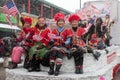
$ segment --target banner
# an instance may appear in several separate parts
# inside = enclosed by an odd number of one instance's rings
[[[87,2],[85,3],[83,8],[77,11],[76,14],[77,14],[83,19],[87,19],[87,18],[96,16],[97,17],[105,17],[106,13],[107,14],[111,15],[113,19],[116,18],[117,18],[117,0],[107,0],[105,1],[95,1]]]
[[[0,23],[4,23],[8,24],[7,20],[6,19],[6,14],[2,13],[0,13]],[[10,21],[11,19],[12,24],[17,24],[17,19],[12,16],[10,16]]]

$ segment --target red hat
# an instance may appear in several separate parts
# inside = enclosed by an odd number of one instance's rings
[[[94,34],[93,33],[92,38],[97,38],[97,36],[98,35]]]
[[[32,24],[32,18],[26,17],[24,19],[25,24],[26,23]]]
[[[80,17],[78,15],[74,14],[69,17],[69,22],[71,22],[75,20],[75,21],[79,21],[80,19]]]
[[[55,13],[54,20],[57,21],[61,19],[63,19],[64,21],[65,15],[62,13],[57,13],[56,15]]]

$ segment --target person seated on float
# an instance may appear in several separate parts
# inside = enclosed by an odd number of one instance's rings
[[[50,68],[48,72],[49,75],[55,75],[55,76],[59,75],[60,69],[62,65],[62,61],[64,56],[66,55],[66,51],[67,51],[65,47],[64,46],[68,45],[70,43],[70,39],[72,38],[69,38],[69,34],[68,29],[67,29],[64,27],[65,23],[64,17],[65,17],[63,13],[58,13],[54,16],[54,20],[56,21],[57,28],[52,30],[52,34],[57,35],[55,36],[59,38],[50,39],[52,40],[48,43],[51,45],[53,45],[53,46],[50,51],[49,53],[50,55]]]
[[[98,60],[99,56],[100,58],[100,53],[98,51],[94,51],[96,50],[101,47],[100,46],[99,44],[98,46],[99,40],[98,42],[98,38],[96,34],[92,34],[90,41],[88,42],[87,49],[88,53],[92,53],[94,57],[94,58]]]
[[[30,48],[29,53],[29,65],[28,63],[29,67],[28,70],[29,72],[34,71],[40,71],[41,70],[40,67],[40,63],[42,63],[45,56],[45,55],[49,55],[47,54],[49,50],[48,46],[49,47],[48,41],[49,43],[50,39],[48,36],[49,35],[47,34],[51,32],[49,28],[47,27],[46,23],[46,19],[43,17],[39,17],[38,20],[38,22],[35,27],[36,29],[35,36],[34,34],[33,39],[35,42],[34,46]],[[49,64],[45,63],[43,63],[47,65]],[[48,58],[47,60],[49,61]]]
[[[106,34],[106,39],[105,44],[108,46],[110,46],[110,40],[112,37],[110,34],[112,24],[114,24],[114,20],[113,22],[110,18],[110,15],[108,14],[106,14],[104,24],[105,25],[107,29]]]
[[[90,48],[95,49],[97,49],[98,43],[98,39],[96,34],[93,34],[90,41],[89,42]]]
[[[99,38],[103,38],[102,39],[105,43],[106,46],[110,46],[110,35],[108,30],[108,26],[107,28],[106,24],[104,24],[102,18],[97,18],[96,22],[96,26],[95,30],[97,34],[97,35]]]
[[[107,31],[107,27],[103,24],[103,21],[101,17],[100,17],[96,19],[95,25],[94,32],[97,36],[99,38],[103,38],[105,35]]]
[[[16,46],[12,49],[12,56],[11,54],[12,61],[9,65],[8,68],[10,69],[17,68],[17,64],[20,62],[22,54],[25,53],[27,54],[31,46],[33,46],[34,42],[33,43],[32,37],[34,34],[34,30],[35,29],[31,28],[32,20],[31,18],[26,17],[22,20],[24,21],[23,25],[23,29],[21,30],[19,38],[17,38],[17,40],[20,44]]]
[[[5,53],[4,47],[5,49],[4,43],[2,37],[0,40],[0,57],[4,57],[3,56]]]
[[[104,38],[98,38],[98,44],[97,49],[99,50],[103,50],[103,49],[107,50],[106,47],[108,46],[106,46]]]
[[[70,36],[72,37],[72,41],[71,50],[70,50],[73,57],[74,57],[75,67],[75,73],[78,74],[83,74],[83,62],[84,54],[86,51],[84,47],[87,45],[85,43],[81,38],[83,34],[84,36],[85,30],[84,28],[81,27],[83,26],[79,27],[79,21],[80,17],[78,15],[74,14],[70,16],[69,19],[70,24],[72,27],[69,31]]]

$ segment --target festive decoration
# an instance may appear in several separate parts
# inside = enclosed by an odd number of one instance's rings
[[[69,17],[69,22],[71,22],[75,20],[75,21],[79,21],[80,19],[80,17],[78,15],[74,14]]]
[[[62,13],[58,13],[54,16],[54,20],[57,21],[61,19],[63,19],[64,21],[65,15]]]
[[[99,80],[104,80],[106,79],[102,76],[101,75]]]
[[[97,38],[97,36],[98,35],[94,34],[93,33],[92,38]]]
[[[32,19],[27,17],[25,17],[24,20],[25,24],[26,23],[32,24]]]

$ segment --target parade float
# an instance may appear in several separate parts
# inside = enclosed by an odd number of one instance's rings
[[[115,71],[113,70],[119,62],[119,51],[120,53],[119,49],[120,49],[118,46],[113,46],[106,48],[108,51],[107,53],[105,50],[97,50],[101,53],[101,57],[100,55],[99,60],[95,60],[92,54],[88,53],[84,54],[84,73],[82,74],[75,74],[74,71],[75,67],[74,69],[74,63],[73,58],[69,60],[68,61],[67,57],[64,57],[63,65],[61,69],[61,72],[59,76],[52,76],[48,75],[48,72],[47,74],[49,68],[47,67],[41,67],[42,71],[38,72],[29,72],[21,66],[23,65],[21,64],[18,65],[20,66],[16,69],[11,69],[13,70],[6,69],[6,80],[112,80],[113,76],[114,73],[116,73],[112,71]],[[114,70],[116,71],[118,69]]]
[[[61,72],[59,76],[57,76],[51,75],[53,76],[48,75],[48,72],[49,68],[47,67],[42,66],[41,69],[43,70],[39,72],[29,72],[25,69],[23,68],[23,64],[19,64],[18,68],[10,70],[11,69],[6,69],[6,80],[112,80],[114,76],[118,71],[120,68],[120,47],[118,46],[116,46],[112,45],[111,47],[107,47],[105,51],[105,49],[101,50],[96,50],[98,51],[102,54],[101,55],[98,60],[94,59],[93,55],[89,53],[84,54],[84,66],[83,64],[84,69],[84,73],[82,74],[75,74],[74,71],[75,70],[74,65],[74,61],[72,57],[69,61],[66,56],[65,58],[64,56],[63,65],[61,69]],[[112,11],[115,12],[117,11]],[[107,49],[107,53],[106,51]],[[113,17],[114,19],[114,16]]]

